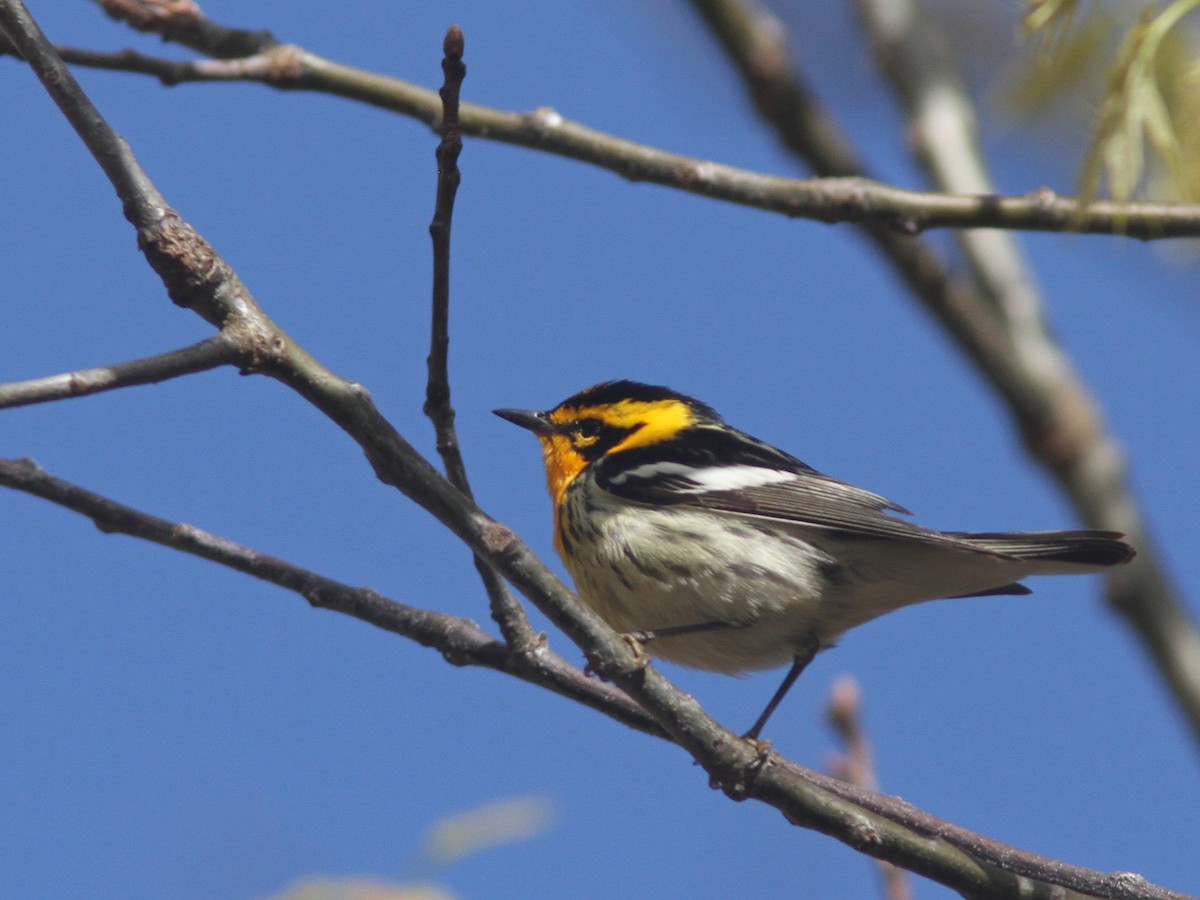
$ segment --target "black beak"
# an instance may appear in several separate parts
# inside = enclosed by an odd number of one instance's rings
[[[496,415],[521,427],[540,435],[547,435],[556,433],[557,427],[547,419],[546,413],[536,411],[516,409],[498,409],[493,411]]]

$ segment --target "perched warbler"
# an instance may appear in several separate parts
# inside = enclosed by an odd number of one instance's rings
[[[878,495],[822,474],[789,454],[727,425],[710,406],[668,388],[615,380],[583,390],[546,412],[502,408],[494,413],[533,432],[541,442],[554,515],[555,544],[583,600],[613,627],[648,645],[654,655],[686,666],[731,674],[792,664],[784,681],[746,736],[754,739],[809,661],[847,630],[898,608],[932,599],[1030,593],[1019,581],[1026,576],[1099,572],[1131,560],[1135,551],[1117,533],[1100,531],[965,533],[932,531],[888,514],[908,511]]]

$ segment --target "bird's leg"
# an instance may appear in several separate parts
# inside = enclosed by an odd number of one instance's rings
[[[756,741],[762,729],[800,675],[813,659],[818,652],[820,644],[815,635],[809,635],[798,649],[792,665],[780,686],[770,700],[763,712],[752,726],[742,737],[747,740]]]

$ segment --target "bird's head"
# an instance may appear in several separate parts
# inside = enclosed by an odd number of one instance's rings
[[[586,467],[603,458],[638,448],[673,440],[689,429],[720,422],[718,415],[706,404],[665,387],[623,380],[602,383],[581,391],[545,412],[516,409],[497,409],[495,414],[533,432],[541,441],[550,492],[557,502],[570,484]]]

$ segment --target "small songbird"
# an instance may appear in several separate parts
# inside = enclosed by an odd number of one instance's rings
[[[633,635],[656,656],[690,667],[732,674],[792,664],[786,678],[746,737],[755,738],[806,665],[847,630],[899,608],[933,599],[1031,593],[1019,580],[1031,575],[1094,573],[1128,562],[1135,552],[1117,533],[1100,531],[988,533],[938,532],[888,514],[908,512],[878,495],[822,474],[789,454],[727,425],[710,406],[668,388],[615,380],[583,390],[546,412],[502,408],[494,413],[533,432],[541,442],[554,515],[555,544],[583,600],[617,631]]]

